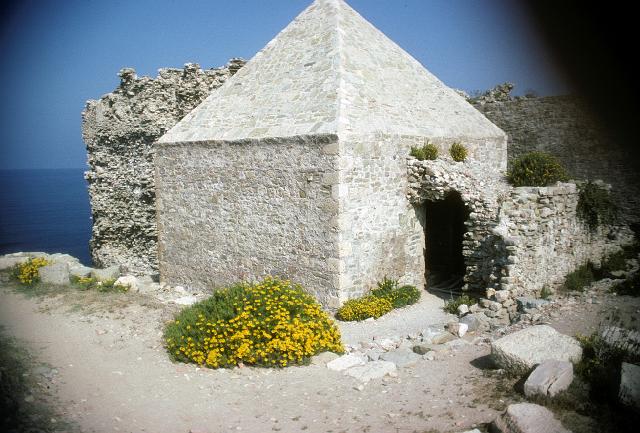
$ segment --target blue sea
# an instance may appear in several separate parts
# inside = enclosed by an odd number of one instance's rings
[[[67,253],[78,258],[86,265],[91,265],[88,245],[91,234],[90,208],[86,182],[83,177],[84,169],[52,169],[50,170],[0,170],[0,254],[22,251],[42,251],[52,253],[56,252]]]

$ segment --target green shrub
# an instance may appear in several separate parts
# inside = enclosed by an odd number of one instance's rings
[[[209,298],[184,309],[166,326],[164,336],[167,348],[173,360],[218,368],[232,367],[241,364],[269,367],[284,367],[291,365],[307,363],[311,356],[324,351],[344,352],[338,329],[314,298],[297,285],[274,278],[268,278],[254,285],[240,284],[219,290]]]
[[[610,277],[612,272],[618,271],[622,271],[626,270],[627,266],[627,257],[624,249],[617,252],[605,257],[598,272],[600,278]]]
[[[377,288],[372,290],[369,295],[348,301],[337,311],[336,316],[339,320],[348,321],[357,321],[364,320],[368,318],[377,318],[387,313],[395,308],[399,308],[416,303],[420,297],[420,292],[415,286],[407,285],[400,287],[397,280],[390,279],[385,276],[382,281],[377,283]]]
[[[624,295],[636,297],[640,296],[640,272],[637,271],[633,274],[622,281],[616,284],[611,287],[610,291],[619,295]]]
[[[41,257],[34,258],[29,258],[26,262],[16,265],[13,270],[13,275],[21,284],[26,285],[31,285],[38,282],[40,280],[38,271],[40,268],[49,264],[47,260]]]
[[[459,306],[464,304],[470,306],[476,304],[476,300],[470,297],[470,296],[466,294],[455,298],[450,299],[452,300],[446,302],[443,308],[446,312],[453,314],[457,314]]]
[[[359,321],[371,318],[377,318],[393,310],[393,305],[391,301],[384,297],[379,297],[372,295],[368,295],[363,297],[349,300],[345,302],[336,314],[336,318],[343,321]]]
[[[612,199],[608,190],[601,185],[591,182],[587,182],[579,187],[579,200],[577,206],[577,216],[584,221],[591,231],[595,231],[600,225],[611,225],[618,221],[619,209]]]
[[[507,173],[508,180],[514,187],[527,186],[547,186],[560,181],[568,181],[568,175],[566,171],[556,158],[549,154],[541,152],[530,152],[520,157],[513,161],[511,169]]]
[[[553,293],[551,289],[546,285],[544,285],[541,290],[540,294],[540,298],[545,300],[550,298]]]
[[[566,275],[565,280],[563,285],[563,289],[567,291],[582,291],[589,285],[595,281],[594,268],[593,264],[591,262],[587,262],[579,267],[574,271]]]
[[[433,160],[437,159],[438,155],[438,149],[433,143],[428,143],[421,147],[411,147],[410,155],[421,161],[426,160]]]
[[[468,152],[466,147],[460,143],[456,142],[454,143],[453,143],[449,151],[451,156],[455,162],[464,162],[468,156]]]

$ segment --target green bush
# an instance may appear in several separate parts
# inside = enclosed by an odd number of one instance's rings
[[[591,182],[587,182],[579,187],[579,200],[577,206],[577,216],[582,219],[592,232],[602,225],[610,225],[616,223],[619,215],[619,211],[618,207],[612,199],[609,192],[604,186]]]
[[[446,312],[453,314],[457,314],[459,306],[464,304],[468,306],[471,306],[477,303],[475,299],[471,298],[469,295],[465,294],[456,298],[452,298],[452,299],[446,302],[443,308]]]
[[[464,162],[468,156],[468,152],[466,147],[460,143],[456,142],[454,143],[453,143],[449,151],[451,156],[455,162]]]
[[[616,293],[619,295],[624,295],[636,297],[640,296],[640,272],[637,271],[626,279],[616,284],[611,288],[611,292]]]
[[[568,175],[566,171],[556,158],[549,154],[541,152],[530,152],[520,157],[513,161],[511,169],[507,173],[508,180],[514,187],[527,186],[547,186],[560,181],[568,181]]]
[[[399,287],[398,281],[384,277],[383,280],[377,283],[377,288],[372,290],[369,295],[348,301],[337,311],[336,316],[339,320],[348,321],[357,321],[364,320],[368,318],[377,318],[387,313],[395,308],[399,308],[416,303],[420,297],[420,291],[414,286],[410,285],[406,285]]]
[[[307,363],[312,355],[325,351],[344,353],[339,331],[315,299],[299,286],[279,279],[267,278],[261,282],[253,285],[241,284],[219,290],[209,298],[184,309],[167,325],[164,335],[167,348],[173,360],[218,368],[232,367],[241,364],[269,367],[281,367]]]
[[[594,274],[594,267],[591,262],[587,262],[579,267],[574,271],[566,275],[563,287],[564,291],[584,291],[585,287],[589,285],[594,282],[596,278]]]
[[[426,160],[433,160],[437,159],[438,155],[438,149],[433,143],[428,143],[421,147],[411,147],[410,155],[421,161]]]
[[[598,272],[598,275],[600,278],[611,277],[612,272],[618,271],[622,271],[626,270],[627,266],[627,256],[624,250],[621,250],[617,252],[605,257]]]

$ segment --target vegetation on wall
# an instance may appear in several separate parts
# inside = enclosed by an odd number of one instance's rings
[[[420,291],[414,286],[408,285],[400,286],[397,280],[386,278],[377,283],[377,288],[373,289],[367,296],[346,301],[336,314],[337,319],[345,321],[358,321],[370,318],[377,318],[389,312],[395,308],[399,308],[416,303],[420,297]]]
[[[588,226],[591,231],[595,231],[600,226],[613,224],[618,221],[619,209],[613,200],[607,188],[601,184],[592,182],[588,182],[579,186],[579,199],[577,207],[577,215]]]
[[[438,149],[433,143],[428,143],[421,147],[411,147],[410,155],[421,161],[426,160],[433,160],[437,159],[438,155]]]
[[[459,162],[464,162],[466,159],[468,155],[468,151],[466,147],[460,143],[458,142],[454,142],[456,143],[453,143],[449,150],[450,154],[454,161]]]
[[[339,331],[315,299],[299,286],[287,281],[269,277],[257,284],[240,284],[216,291],[211,297],[184,309],[167,325],[164,335],[166,346],[173,360],[216,368],[226,368],[243,364],[268,367],[285,367],[290,365],[307,363],[311,356],[324,351],[344,353]]]
[[[507,174],[508,181],[515,187],[528,186],[534,186],[541,187],[550,185],[560,181],[561,182],[567,181],[569,177],[565,169],[556,158],[549,154],[541,152],[532,152],[525,154],[513,161],[512,167]]]

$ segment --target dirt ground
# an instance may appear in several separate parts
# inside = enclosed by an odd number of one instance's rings
[[[6,281],[1,283],[0,326],[32,353],[37,365],[46,367],[39,377],[39,386],[48,392],[32,391],[36,401],[44,399],[57,414],[38,427],[43,431],[188,433],[207,432],[461,432],[474,427],[484,428],[511,402],[522,398],[491,369],[488,359],[490,340],[510,330],[497,331],[483,338],[470,334],[464,338],[469,343],[437,352],[434,360],[420,360],[417,365],[399,370],[397,376],[369,382],[362,390],[356,380],[330,370],[317,358],[312,365],[278,370],[247,368],[213,370],[171,363],[162,344],[162,330],[165,322],[171,318],[178,306],[160,303],[152,297],[135,294],[106,294],[59,290],[32,296],[17,292],[15,285]],[[561,332],[571,335],[591,333],[603,318],[613,315],[623,316],[633,325],[640,312],[638,299],[596,292],[566,299],[551,310],[548,322]]]

